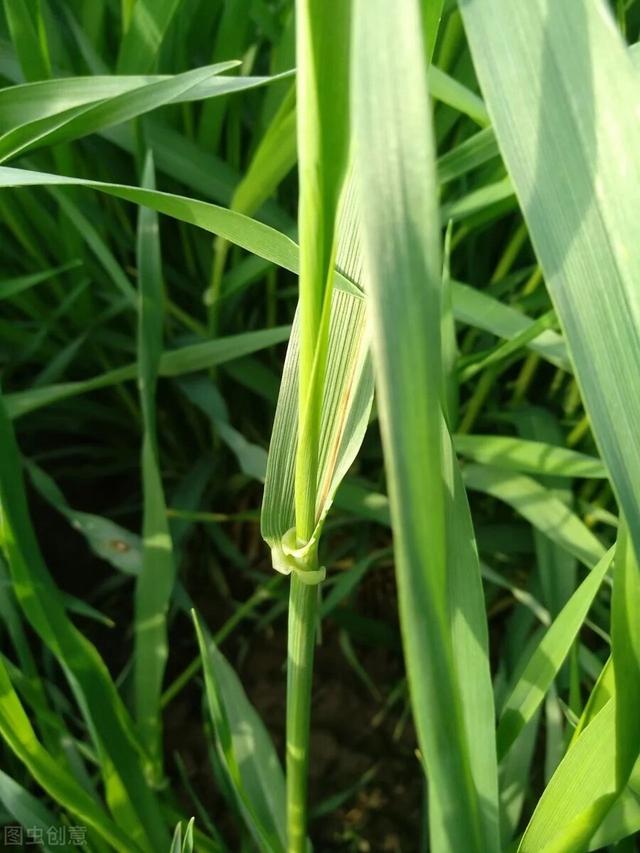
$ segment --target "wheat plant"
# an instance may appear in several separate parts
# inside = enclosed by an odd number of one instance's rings
[[[640,258],[636,232],[640,195],[640,6],[635,0],[218,0],[4,0],[0,25],[0,355],[3,381],[0,397],[0,806],[5,842],[104,851],[432,850],[436,853],[632,850],[640,828],[640,444]],[[338,784],[322,764],[312,738],[328,662],[342,673],[363,744],[390,720],[388,745],[367,754],[367,772]],[[385,787],[388,758],[404,737],[412,746],[401,800],[387,810],[393,836],[377,838],[373,810],[355,826],[348,824],[374,785]],[[280,685],[269,683],[282,725],[258,712],[265,679],[251,654],[287,647]],[[362,603],[387,565],[395,583],[377,616]],[[393,683],[369,672],[370,648],[393,662]],[[424,782],[413,818],[405,792]],[[325,663],[314,681],[314,656]]]

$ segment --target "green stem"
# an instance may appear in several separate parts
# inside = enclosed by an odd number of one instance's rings
[[[230,246],[227,241],[217,236],[213,243],[213,256],[209,286],[205,299],[208,305],[208,331],[211,337],[217,337],[218,333],[219,319],[219,313],[220,309],[219,304],[222,293],[222,283],[228,254]]]
[[[289,611],[288,638],[286,749],[288,853],[306,853],[308,747],[309,741],[311,694],[315,633],[318,604],[318,592],[316,586],[304,584],[294,571],[291,580]]]
[[[134,4],[134,0],[121,0],[121,13],[122,35],[125,35],[129,27]]]

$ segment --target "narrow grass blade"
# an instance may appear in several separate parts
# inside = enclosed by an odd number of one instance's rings
[[[0,281],[0,301],[24,292],[40,284],[48,281],[64,272],[77,268],[81,265],[81,261],[72,261],[66,264],[36,273],[7,279]]]
[[[294,91],[292,86],[290,94],[283,102],[272,122],[262,138],[245,173],[235,190],[232,202],[232,208],[250,216],[265,201],[295,164],[297,155],[296,118]]]
[[[442,208],[442,222],[461,222],[474,218],[476,222],[482,221],[483,214],[488,219],[494,218],[499,214],[516,207],[511,180],[508,176],[493,183],[484,185],[455,200],[445,203]]]
[[[137,248],[139,292],[138,357],[138,381],[144,429],[141,460],[143,493],[143,560],[135,591],[135,609],[134,684],[136,715],[142,741],[153,760],[157,781],[162,777],[162,733],[160,703],[164,671],[168,654],[166,618],[175,577],[175,567],[160,467],[156,420],[155,395],[163,340],[164,312],[164,289],[157,213],[147,208],[142,208],[139,215]],[[151,189],[155,186],[153,158],[148,154],[141,183]]]
[[[237,0],[232,4],[223,4],[220,14],[210,55],[218,60],[223,59],[233,59],[244,56],[247,51],[251,24],[251,0]],[[197,142],[201,147],[215,150],[219,148],[222,132],[225,125],[225,118],[229,117],[229,126],[238,118],[228,102],[211,102],[204,104],[198,125]]]
[[[575,728],[572,740],[572,744],[575,741],[593,720],[596,716],[613,697],[615,692],[615,681],[612,660],[610,656],[601,670],[601,671],[592,690],[582,714]]]
[[[47,190],[55,200],[66,222],[74,228],[89,250],[103,268],[115,286],[129,302],[133,310],[136,304],[136,292],[123,269],[102,237],[99,231],[72,198],[65,192],[56,187],[48,187]]]
[[[278,185],[295,164],[297,155],[295,89],[292,87],[260,142],[245,173],[234,190],[230,205],[232,209],[247,215],[253,215],[273,192]],[[212,326],[215,331],[216,322],[215,303],[222,295],[222,282],[229,246],[227,241],[218,238],[214,246],[214,259],[210,287],[204,299],[211,304],[213,319]]]
[[[613,579],[613,591],[611,609],[611,625],[612,659],[615,683],[616,711],[616,778],[619,791],[625,786],[640,752],[640,727],[637,710],[640,706],[640,571],[626,524],[622,522],[619,530]]]
[[[478,132],[441,156],[437,161],[439,183],[443,185],[459,177],[499,156],[499,149],[492,129],[488,127]]]
[[[148,207],[213,233],[265,259],[293,272],[299,272],[298,247],[289,237],[262,223],[236,212],[205,202],[185,197],[143,188],[92,181],[0,166],[0,187],[37,186],[83,186]],[[341,276],[337,276],[335,286],[359,295],[359,289]]]
[[[35,148],[70,141],[127,121],[151,111],[168,103],[184,100],[201,84],[210,83],[212,93],[224,94],[232,89],[237,90],[240,86],[237,78],[231,86],[223,77],[214,77],[223,69],[214,65],[146,84],[104,100],[72,108],[48,117],[39,117],[4,134],[0,139],[0,162],[5,162]],[[255,81],[249,80],[249,87],[255,85]]]
[[[590,841],[589,850],[598,850],[617,843],[626,838],[634,838],[640,830],[640,763],[636,763],[627,787],[617,799]]]
[[[20,668],[26,677],[33,679],[34,683],[38,683],[37,670],[31,649],[27,639],[27,634],[23,626],[8,570],[3,556],[0,560],[0,614],[7,636],[15,651]]]
[[[457,332],[452,303],[452,284],[450,271],[452,224],[449,223],[445,233],[443,252],[442,292],[441,337],[442,363],[442,376],[443,390],[442,395],[445,420],[450,429],[459,422],[460,387],[457,366],[460,354],[457,338]]]
[[[509,504],[535,527],[547,536],[551,541],[564,548],[590,569],[604,556],[605,549],[597,538],[578,516],[550,491],[531,477],[488,465],[467,465],[463,471],[465,484],[468,488],[489,494]]]
[[[533,534],[538,576],[541,588],[541,597],[554,619],[571,597],[577,587],[577,559],[563,547],[554,543],[538,530],[534,530]],[[545,698],[543,722],[545,729],[545,781],[549,781],[565,750],[564,721],[565,714],[560,704],[557,689],[566,689],[571,669],[576,670],[576,679],[578,666],[577,659],[578,645],[575,645],[567,665],[559,672],[557,681],[550,686]],[[562,445],[566,439],[558,420],[552,412],[544,408],[532,406],[515,412],[513,418],[519,432],[525,439],[536,440]],[[574,498],[571,480],[547,475],[540,478],[542,483],[559,500],[569,508],[573,510]]]
[[[467,115],[480,126],[484,127],[489,124],[489,117],[482,99],[475,93],[455,79],[434,65],[430,65],[428,71],[428,88],[433,98],[450,106],[463,114]]]
[[[539,714],[536,714],[525,728],[517,742],[500,765],[500,807],[501,841],[503,849],[508,849],[509,843],[514,836],[520,821],[523,808],[528,793],[535,748],[539,729]]]
[[[169,853],[182,853],[182,824],[180,821],[176,826],[173,837]]]
[[[57,819],[40,800],[9,776],[0,771],[0,802],[15,821],[22,826],[39,830],[44,840],[46,831],[51,827],[54,831],[54,838],[58,838],[59,824]],[[66,845],[56,845],[58,853],[62,850],[66,853],[70,853],[71,848]],[[57,853],[46,843],[43,847],[46,853]]]
[[[448,594],[455,669],[458,679],[469,752],[471,773],[479,802],[485,840],[488,849],[498,844],[498,775],[495,733],[495,710],[489,662],[489,639],[481,572],[470,510],[463,482],[449,435],[443,427],[443,468],[447,505],[447,556]]]
[[[273,853],[283,853],[286,849],[285,798],[284,776],[277,756],[265,727],[247,698],[237,676],[200,623],[194,613],[194,620],[202,659],[209,713],[215,731],[219,754],[242,813],[260,849]]]
[[[518,848],[519,853],[565,853],[587,849],[592,835],[614,802],[616,795],[615,764],[615,700],[611,699],[574,742],[560,764],[538,803]]]
[[[266,473],[267,461],[267,452],[260,446],[250,442],[237,430],[231,426],[225,401],[211,379],[205,376],[196,376],[180,381],[179,386],[187,398],[210,418],[220,438],[232,451],[236,457],[240,468],[246,475],[264,483]]]
[[[144,73],[149,72],[154,67],[158,53],[170,25],[183,0],[135,0],[130,21],[127,22],[125,35],[121,43],[117,64],[118,74],[125,74],[133,72]]]
[[[525,726],[534,715],[566,658],[585,619],[613,559],[613,549],[610,549],[586,577],[546,632],[542,640],[536,647],[522,674],[513,688],[502,709],[497,735],[499,758],[503,759]]]
[[[560,477],[607,478],[607,472],[600,460],[566,448],[538,441],[494,435],[456,435],[453,440],[457,452],[473,461],[519,472]]]
[[[132,724],[102,660],[93,646],[68,619],[59,591],[55,586],[41,556],[29,516],[18,448],[4,404],[0,398],[0,445],[2,456],[0,468],[0,498],[2,506],[2,534],[17,598],[28,621],[61,665],[90,728],[101,761],[108,801],[117,821],[121,821],[136,842],[150,848],[164,847],[168,838],[156,799],[147,785],[144,772],[146,762],[136,739]]]
[[[370,303],[373,353],[386,468],[389,482],[403,638],[416,725],[430,784],[432,835],[439,849],[498,850],[497,828],[491,820],[498,807],[490,801],[482,812],[475,779],[453,650],[447,586],[447,502],[445,496],[442,440],[443,423],[440,398],[442,378],[440,343],[441,291],[439,224],[421,19],[418,3],[406,0],[390,16],[383,0],[362,0],[356,3],[353,88],[354,130],[368,296]],[[492,738],[493,725],[484,737]]]
[[[4,9],[12,40],[16,50],[24,75],[27,80],[45,79],[51,75],[51,64],[41,7],[41,0],[4,0]]]
[[[245,333],[163,352],[159,362],[159,375],[173,377],[195,372],[222,364],[283,342],[289,337],[290,327],[275,327],[277,328]],[[8,394],[5,401],[9,416],[14,419],[41,408],[72,397],[135,379],[137,375],[137,364],[133,363],[98,375],[87,380],[81,380]]]
[[[444,0],[423,0],[422,5],[421,3],[424,29],[424,41],[428,60],[431,61],[437,39],[444,7]]]
[[[26,627],[23,622],[8,569],[3,558],[0,558],[0,617],[5,628],[6,634],[16,654],[19,671],[32,687],[33,707],[34,711],[33,724],[41,736],[44,747],[55,757],[60,757],[60,726],[58,720],[53,720],[43,682],[40,677],[29,642]]]
[[[140,100],[140,93],[148,86],[151,94],[159,83],[167,85],[190,79],[184,75],[196,75],[204,69],[197,68],[179,75],[107,75],[59,78],[33,83],[15,85],[0,89],[0,131],[4,135],[19,131],[23,133],[30,127],[37,127],[37,122],[59,121],[71,120],[79,108],[94,110],[100,105],[119,104],[122,110],[127,103],[127,99],[118,101],[127,94]],[[288,72],[272,77],[216,76],[239,66],[239,61],[218,62],[208,67],[212,73],[202,77],[200,82],[188,87],[177,85],[173,98],[166,101],[174,104],[208,99],[219,94],[227,94],[266,84],[273,80],[282,82],[292,73]]]
[[[171,847],[169,853],[193,853],[194,845],[194,826],[195,820],[193,817],[189,820],[183,837],[182,826],[182,822],[178,822],[175,829]]]
[[[552,309],[536,319],[526,330],[511,339],[495,346],[486,354],[471,357],[471,363],[460,368],[460,381],[464,383],[489,367],[497,368],[520,351],[544,332],[557,325],[555,313]]]
[[[632,823],[638,782],[636,700],[638,680],[636,655],[638,590],[637,565],[627,531],[623,527],[616,549],[614,576],[614,601],[612,608],[612,641],[614,654],[619,657],[618,675],[615,674],[615,659],[604,668],[591,696],[567,753],[542,796],[522,840],[520,849],[524,852],[542,849],[555,851],[593,849],[590,840],[600,825],[610,819],[607,831],[614,834],[626,827],[625,814],[630,807]],[[624,706],[618,709],[618,691]]]
[[[475,328],[483,329],[508,340],[527,332],[534,321],[516,309],[497,300],[489,294],[455,280],[452,284],[452,296],[454,313],[457,319]],[[552,330],[546,330],[528,343],[528,349],[538,353],[549,362],[568,371],[572,371],[565,345],[561,336]]]
[[[2,660],[0,660],[0,733],[11,749],[25,765],[34,778],[52,797],[98,832],[101,836],[116,848],[127,849],[131,843],[131,838],[114,824],[82,787],[55,761],[38,741],[25,712],[12,686]]]

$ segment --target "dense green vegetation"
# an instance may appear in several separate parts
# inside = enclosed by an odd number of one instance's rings
[[[0,810],[4,845],[98,851],[414,851],[540,851],[631,850],[640,827],[640,458],[640,258],[636,234],[640,192],[640,3],[630,0],[213,0],[3,0],[0,20]]]

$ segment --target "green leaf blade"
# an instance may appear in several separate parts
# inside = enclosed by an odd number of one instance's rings
[[[440,342],[441,284],[439,217],[436,201],[437,182],[431,137],[424,50],[421,39],[422,25],[418,3],[404,1],[390,16],[383,0],[364,0],[356,4],[353,84],[354,134],[375,373],[394,534],[400,609],[404,646],[416,723],[430,783],[432,841],[438,849],[497,850],[497,804],[490,801],[482,814],[474,774],[477,758],[471,756],[453,652],[447,585],[448,508],[443,481],[443,464],[449,438],[443,428],[440,400],[442,376]],[[496,798],[495,768],[487,783]],[[484,735],[492,739],[493,725]]]
[[[165,667],[168,656],[167,614],[175,577],[175,566],[160,466],[156,420],[155,395],[162,348],[164,317],[164,291],[157,213],[149,208],[142,208],[139,215],[138,234],[139,310],[138,339],[138,380],[144,428],[141,458],[143,489],[143,555],[141,571],[136,581],[135,604],[134,684],[136,712],[142,740],[153,759],[157,780],[162,777],[162,730],[160,701]],[[146,159],[142,179],[143,185],[154,188],[154,159],[149,155]]]

